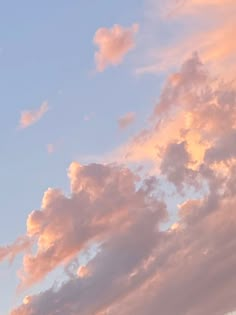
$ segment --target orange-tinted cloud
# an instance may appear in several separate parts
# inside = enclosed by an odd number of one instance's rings
[[[94,37],[94,43],[98,46],[98,50],[95,54],[95,58],[96,66],[97,70],[101,72],[105,70],[109,66],[114,66],[120,64],[123,60],[126,54],[135,47],[135,34],[138,30],[138,25],[134,24],[129,28],[125,28],[119,25],[115,25],[110,29],[106,28],[102,28],[98,29]]]
[[[46,113],[49,109],[48,103],[47,102],[43,102],[39,108],[35,110],[28,110],[24,111],[21,113],[20,122],[19,124],[20,128],[27,128],[32,125],[39,121]]]
[[[235,138],[236,104],[236,90],[234,86],[231,82],[225,83],[221,80],[217,80],[209,75],[207,67],[201,61],[196,52],[193,56],[185,61],[180,70],[170,75],[165,83],[159,100],[151,117],[151,122],[148,127],[135,136],[132,140],[118,150],[117,159],[122,156],[122,162],[133,163],[149,161],[164,171],[167,160],[173,172],[174,165],[176,165],[176,175],[179,181],[181,177],[186,179],[185,174],[193,176],[192,171],[196,171],[205,160],[209,163],[219,163],[233,158],[235,153],[232,148]],[[174,154],[174,149],[182,148],[186,158],[183,164],[183,169],[184,174],[180,175],[181,168],[177,166],[181,159],[176,157],[179,153]]]
[[[84,278],[89,276],[90,275],[90,271],[89,271],[88,267],[84,266],[80,266],[77,271],[77,274],[79,278]]]
[[[138,67],[137,73],[141,74],[146,73],[159,73],[173,68],[189,56],[193,51],[197,51],[201,56],[202,60],[210,66],[213,71],[232,79],[234,78],[235,69],[235,61],[236,47],[234,39],[234,30],[236,27],[235,14],[236,16],[236,6],[235,1],[231,0],[222,1],[220,0],[208,0],[204,1],[200,0],[180,1],[169,0],[163,5],[160,1],[147,0],[151,10],[154,21],[161,21],[161,24],[153,25],[155,22],[150,23],[149,29],[155,27],[164,29],[172,27],[172,31],[164,46],[158,38],[145,46],[148,50],[148,56],[153,56],[152,60],[144,66]],[[154,41],[157,46],[152,46]],[[181,22],[182,27],[177,26]]]

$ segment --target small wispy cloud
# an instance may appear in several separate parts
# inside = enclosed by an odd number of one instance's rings
[[[134,122],[136,117],[136,113],[134,112],[129,112],[127,113],[118,119],[118,124],[120,129],[124,129],[126,128]]]
[[[55,144],[49,143],[51,144],[47,144],[47,151],[49,154],[53,154],[54,153],[56,149]]]
[[[47,144],[46,147],[48,154],[51,154],[49,155],[56,153],[54,152],[58,151],[63,144],[64,140],[63,138],[59,139],[57,141],[53,142]]]
[[[21,112],[20,120],[19,125],[20,129],[24,129],[36,123],[46,114],[49,109],[48,102],[46,101],[44,101],[38,109],[29,110],[25,110]]]

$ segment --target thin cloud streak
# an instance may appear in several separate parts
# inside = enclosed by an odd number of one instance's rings
[[[24,110],[21,114],[19,125],[20,128],[23,129],[27,128],[36,123],[41,119],[42,119],[44,115],[48,112],[49,109],[48,102],[46,101],[41,104],[41,105],[38,109],[30,110]]]

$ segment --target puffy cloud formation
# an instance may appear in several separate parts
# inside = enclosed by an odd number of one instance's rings
[[[40,120],[46,113],[49,109],[48,103],[46,102],[47,101],[43,102],[39,108],[35,110],[28,110],[24,111],[21,113],[20,122],[19,124],[20,128],[26,128],[34,124]]]
[[[24,256],[23,263],[23,267],[20,273],[22,283],[22,287],[27,287],[41,280],[50,272],[58,266],[62,264],[66,264],[73,259],[81,252],[87,248],[92,244],[102,244],[117,234],[125,233],[126,229],[130,229],[141,216],[149,216],[149,211],[156,225],[166,215],[164,205],[151,196],[149,189],[150,184],[147,182],[144,186],[137,189],[138,178],[127,169],[112,165],[105,166],[98,164],[94,164],[83,166],[74,162],[69,169],[69,176],[71,184],[71,196],[67,197],[59,190],[50,188],[45,193],[42,202],[42,206],[40,210],[33,211],[29,216],[27,220],[27,237],[32,241],[36,242],[37,250],[35,254],[28,254]],[[85,269],[79,271],[81,275]]]
[[[128,126],[134,122],[136,115],[134,112],[129,112],[127,113],[123,116],[118,119],[118,122],[119,128],[124,129],[128,127]]]
[[[98,46],[98,50],[95,54],[95,59],[97,70],[101,72],[105,70],[108,66],[113,65],[117,65],[121,63],[128,52],[134,48],[135,44],[135,34],[138,30],[138,25],[134,24],[129,28],[125,28],[119,25],[114,25],[111,29],[105,28],[101,28],[97,30],[94,39],[94,44]]]
[[[100,251],[86,266],[79,269],[79,277],[70,280],[57,289],[53,288],[39,294],[26,298],[21,306],[12,311],[11,315],[76,314],[90,315],[89,314],[155,315],[157,311],[164,315],[174,314],[179,315],[185,314],[196,315],[208,314],[213,315],[221,315],[236,309],[236,304],[234,290],[236,283],[235,268],[236,232],[235,227],[236,221],[235,208],[236,204],[235,191],[231,184],[235,177],[236,162],[232,162],[225,173],[220,175],[216,173],[207,165],[202,166],[201,175],[208,183],[209,187],[208,193],[200,199],[193,200],[189,199],[179,206],[179,222],[166,231],[161,231],[159,227],[160,220],[164,218],[165,212],[164,204],[153,200],[152,188],[157,183],[150,178],[141,189],[135,190],[131,180],[128,185],[124,179],[122,173],[128,171],[120,169],[118,173],[112,168],[99,165],[93,165],[82,167],[76,164],[72,165],[73,174],[81,175],[73,178],[72,185],[75,194],[86,191],[94,202],[100,195],[105,193],[103,184],[108,195],[106,183],[111,183],[111,190],[118,186],[117,195],[113,193],[112,198],[124,200],[121,195],[125,194],[126,206],[128,193],[136,191],[135,200],[140,199],[135,208],[128,208],[123,215],[116,213],[121,219],[106,219],[111,215],[103,212],[103,207],[98,209],[94,208],[94,224],[102,215],[103,226],[106,221],[110,227],[105,228],[103,240]],[[74,232],[75,228],[72,222],[69,229],[65,227],[62,241]],[[78,219],[83,222],[91,220],[90,214],[85,218],[82,212]],[[49,251],[48,256],[48,261],[53,260],[55,251]],[[34,234],[41,233],[35,224],[32,232]],[[114,175],[119,177],[115,183],[110,178]],[[59,218],[63,209],[64,203],[61,209],[57,208]],[[55,228],[60,226],[54,217]],[[85,176],[86,180],[80,181],[80,176]],[[100,178],[103,185],[99,185],[98,178]],[[35,266],[42,262],[35,260]],[[132,197],[129,205],[134,205]],[[99,168],[94,172],[94,166]],[[79,228],[75,236],[80,233]]]

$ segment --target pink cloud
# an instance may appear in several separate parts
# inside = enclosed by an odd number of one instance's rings
[[[49,109],[48,103],[47,102],[43,102],[39,108],[35,110],[27,110],[22,112],[21,114],[20,121],[19,125],[21,129],[27,128],[32,125],[38,122],[46,113]]]
[[[90,272],[87,266],[80,266],[77,271],[77,274],[79,278],[84,278],[89,276],[90,274]]]
[[[49,189],[45,192],[40,210],[34,211],[28,216],[27,223],[27,237],[35,242],[37,246],[36,255],[30,254],[25,255],[23,261],[23,267],[20,273],[22,283],[21,287],[28,287],[41,280],[50,272],[54,270],[57,266],[66,264],[84,250],[92,243],[97,243],[105,242],[121,231],[126,229],[133,224],[133,216],[139,217],[140,208],[149,208],[155,210],[157,220],[165,216],[164,206],[149,196],[149,191],[144,188],[136,189],[136,183],[138,183],[138,178],[127,169],[112,165],[104,165],[94,164],[83,166],[75,162],[69,167],[69,176],[71,184],[71,196],[67,197],[60,190],[54,189]]]
[[[54,144],[50,143],[51,144],[47,144],[47,151],[49,154],[53,154],[55,152],[56,148]]]
[[[95,54],[95,59],[97,70],[101,72],[105,70],[107,67],[112,65],[115,66],[121,63],[127,53],[135,47],[135,37],[134,39],[135,34],[138,30],[138,25],[134,24],[129,28],[125,28],[119,25],[115,25],[110,29],[106,28],[102,28],[98,29],[94,37],[94,43],[98,46],[98,50]]]
[[[136,115],[134,112],[129,112],[127,113],[118,119],[118,122],[119,128],[124,129],[128,127],[130,125],[135,121]]]
[[[235,1],[231,0],[222,1],[220,0],[193,0],[187,1],[183,0],[177,1],[172,0],[166,1],[164,5],[159,1],[147,0],[150,13],[152,18],[150,23],[150,19],[146,19],[146,28],[152,33],[153,28],[171,28],[174,30],[167,40],[165,46],[156,38],[149,42],[147,38],[143,36],[144,44],[147,48],[147,56],[142,56],[142,63],[144,58],[146,64],[137,68],[135,73],[140,74],[165,72],[176,67],[194,51],[197,51],[201,56],[202,60],[210,66],[212,71],[227,75],[228,78],[233,79],[235,71],[235,58],[236,48],[233,31],[236,27],[235,17],[236,11]],[[182,28],[176,26],[181,21]],[[189,30],[183,33],[183,28]]]
[[[48,154],[52,154],[59,150],[63,145],[63,140],[64,142],[63,138],[57,140],[53,143],[48,143],[46,146],[46,147]]]
[[[32,245],[32,241],[27,237],[20,237],[12,244],[4,247],[0,247],[0,261],[7,260],[13,261],[14,259],[19,253],[26,252],[30,249]]]
[[[165,231],[160,231],[159,224],[164,217],[165,211],[162,203],[149,200],[149,204],[139,204],[140,207],[133,211],[133,203],[126,209],[127,215],[121,225],[113,220],[109,220],[109,225],[113,227],[102,243],[99,253],[86,265],[79,268],[79,276],[68,281],[56,290],[52,288],[39,294],[27,298],[21,306],[12,311],[11,315],[72,314],[76,312],[82,314],[104,314],[108,313],[126,315],[134,314],[141,315],[145,314],[154,315],[157,310],[164,315],[174,314],[179,315],[185,314],[196,315],[206,314],[219,315],[232,311],[236,308],[234,289],[236,284],[235,267],[236,234],[235,230],[236,218],[235,212],[236,200],[231,186],[226,185],[234,176],[233,166],[229,166],[229,171],[227,176],[220,178],[215,173],[210,174],[207,164],[202,174],[209,184],[209,191],[199,200],[186,199],[184,203],[179,206],[180,217],[175,226]],[[117,174],[121,182],[110,181],[114,174],[112,169],[98,169],[94,173],[94,166],[85,167],[73,164],[73,175],[77,174],[72,185],[75,192],[84,194],[87,190],[93,201],[97,199],[100,194],[108,193],[106,184],[111,184],[111,189],[117,189],[118,196],[111,194],[119,199],[121,191],[128,196],[133,190],[127,189],[127,183],[122,174],[123,170]],[[155,182],[149,180],[149,186],[143,185],[139,192],[147,202],[153,193],[149,190],[153,185],[157,189]],[[48,248],[52,246],[63,246],[64,240],[72,235],[74,228],[73,223],[70,228],[63,229],[64,235],[60,242],[53,242]],[[89,218],[88,223],[99,219],[98,210],[95,206],[93,216]],[[45,205],[53,209],[53,202],[45,199]],[[55,217],[54,221],[55,229],[60,233],[60,227]],[[53,260],[54,251],[48,251],[49,262]],[[65,205],[57,209],[57,215],[61,216]],[[87,217],[80,212],[80,220],[86,221]],[[41,232],[36,224],[33,229],[36,234]],[[80,175],[85,176],[86,180],[80,185]],[[41,261],[35,260],[35,267],[41,267]],[[99,178],[103,184],[99,186]],[[37,220],[41,224],[40,215]],[[80,228],[75,235],[80,234]],[[104,192],[102,187],[106,187]]]

